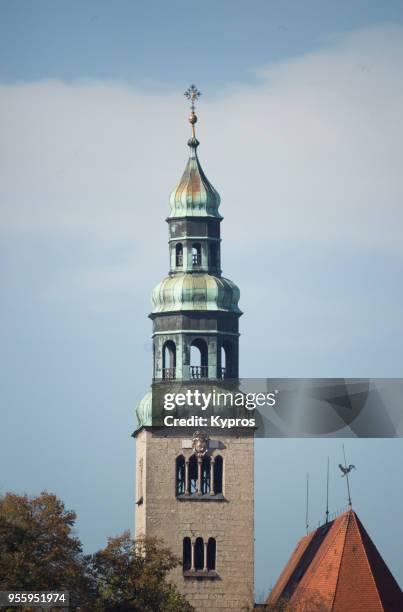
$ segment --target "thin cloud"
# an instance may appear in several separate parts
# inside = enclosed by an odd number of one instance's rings
[[[387,27],[353,33],[317,52],[259,69],[260,81],[256,86],[227,88],[211,102],[206,95],[199,107],[200,156],[207,174],[222,195],[226,242],[233,249],[247,218],[248,235],[259,241],[274,240],[347,245],[367,249],[402,250],[400,228],[403,220],[401,171],[403,126],[400,105],[403,94],[403,28]],[[120,83],[80,82],[73,85],[55,81],[47,81],[0,86],[0,114],[2,125],[0,199],[1,211],[0,230],[6,235],[20,234],[47,235],[79,235],[110,243],[132,242],[140,253],[148,249],[151,232],[162,251],[166,229],[161,221],[166,214],[168,197],[185,164],[188,129],[185,120],[187,110],[180,97],[169,92],[166,96],[146,94]]]

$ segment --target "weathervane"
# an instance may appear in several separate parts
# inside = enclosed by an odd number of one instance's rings
[[[189,88],[186,90],[184,94],[187,99],[191,101],[191,107],[190,105],[191,113],[189,121],[192,126],[192,137],[195,138],[195,124],[197,121],[197,117],[195,113],[195,101],[199,99],[202,94],[196,87],[194,84],[191,84]]]
[[[344,466],[340,464],[339,463],[339,467],[342,473],[342,477],[346,477],[347,488],[348,496],[348,504],[351,509],[352,506],[350,487],[349,480],[349,476],[348,476],[351,471],[356,468],[353,464],[347,465],[346,457],[345,452],[344,445],[343,443],[343,448]]]

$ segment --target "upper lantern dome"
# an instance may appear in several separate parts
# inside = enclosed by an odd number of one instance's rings
[[[169,217],[171,218],[189,216],[204,216],[222,218],[218,211],[220,203],[220,197],[218,193],[208,180],[201,167],[197,154],[197,149],[199,142],[194,135],[188,142],[190,149],[190,156],[182,177],[170,196],[170,203],[171,211]]]
[[[239,288],[230,280],[222,277],[218,277],[208,274],[183,274],[166,277],[154,288],[152,296],[153,308],[152,314],[185,311],[225,311],[240,315],[242,314],[238,306],[240,295]]]

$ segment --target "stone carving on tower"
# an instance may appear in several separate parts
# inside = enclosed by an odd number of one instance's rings
[[[170,212],[167,219],[169,231],[169,273],[152,292],[153,352],[153,391],[149,391],[137,406],[138,425],[133,435],[136,441],[136,481],[135,534],[161,538],[182,561],[182,566],[172,571],[171,577],[198,612],[229,610],[239,611],[253,604],[253,451],[253,437],[222,431],[211,436],[201,428],[175,435],[153,427],[153,394],[172,385],[224,384],[226,380],[239,378],[239,319],[242,313],[238,305],[240,293],[236,284],[221,275],[220,197],[203,172],[197,154],[199,144],[195,131],[196,121],[195,104],[201,93],[193,85],[184,93],[191,103],[190,121],[192,133],[188,142],[189,158],[182,177],[170,196]]]
[[[197,456],[201,457],[205,455],[208,449],[208,438],[207,433],[198,431],[194,433],[192,441],[192,448]]]

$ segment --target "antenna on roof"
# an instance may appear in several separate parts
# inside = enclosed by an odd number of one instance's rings
[[[306,534],[310,533],[309,532],[309,473],[307,473],[306,484]]]
[[[340,465],[339,463],[339,467],[342,472],[342,477],[346,477],[347,486],[348,498],[348,507],[351,508],[352,506],[351,495],[350,491],[349,478],[349,473],[354,469],[356,469],[354,465],[350,464],[351,465],[347,465],[345,452],[344,443],[343,446],[344,466]]]
[[[325,523],[327,524],[329,521],[329,455],[327,458],[327,470],[326,489],[326,502]]]

